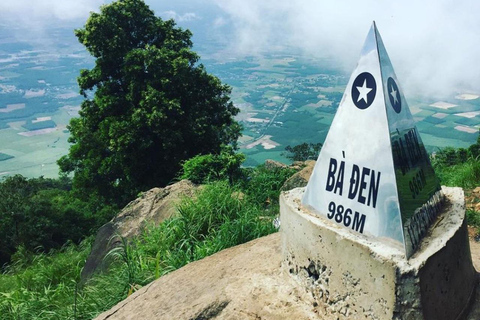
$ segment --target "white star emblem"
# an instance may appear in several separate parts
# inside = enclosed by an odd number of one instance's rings
[[[392,85],[391,88],[390,94],[394,100],[394,104],[395,106],[398,102],[397,96],[397,92]]]
[[[369,92],[372,91],[372,88],[368,88],[366,82],[368,81],[365,79],[363,84],[362,87],[357,86],[356,89],[358,90],[359,94],[357,101],[358,103],[362,98],[368,105],[368,97],[367,97]]]

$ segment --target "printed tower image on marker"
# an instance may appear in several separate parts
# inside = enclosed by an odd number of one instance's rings
[[[427,230],[438,214],[443,200],[438,179],[435,174],[405,98],[375,23],[373,23],[365,42],[356,68],[352,73],[309,182],[303,200],[303,204],[312,207],[316,214],[324,216],[342,226],[371,237],[381,238],[393,246],[403,249],[407,259],[414,253]]]

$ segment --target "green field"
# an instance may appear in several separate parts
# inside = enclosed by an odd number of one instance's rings
[[[12,128],[0,130],[0,153],[12,156],[13,157],[0,162],[0,176],[3,175],[21,174],[28,177],[36,177],[40,176],[51,177],[58,177],[58,167],[56,162],[59,158],[67,153],[69,145],[67,141],[68,137],[68,133],[64,131],[65,126],[68,122],[70,116],[65,109],[61,109],[51,115],[52,119],[57,125],[56,130],[48,133],[30,136],[23,136],[18,133],[27,133],[29,131],[20,126]]]
[[[3,161],[8,160],[14,158],[14,157],[8,154],[2,153],[0,153],[0,161]]]
[[[263,163],[267,159],[289,162],[282,154],[288,145],[292,146],[306,142],[313,143],[323,142],[341,99],[349,76],[342,71],[335,69],[333,61],[307,59],[303,57],[283,54],[247,57],[243,60],[206,59],[202,61],[209,72],[214,74],[233,89],[231,96],[234,103],[242,111],[237,117],[244,128],[244,134],[250,137],[240,142],[240,151],[246,154],[245,166],[255,166]],[[79,58],[64,58],[43,62],[41,68],[33,62],[36,58],[36,52],[21,53],[24,63],[6,70],[2,70],[9,62],[0,63],[0,88],[7,88],[10,92],[0,92],[0,123],[0,175],[20,173],[29,177],[41,176],[54,177],[58,175],[57,160],[68,152],[68,132],[65,127],[74,113],[72,108],[80,105],[82,98],[74,93],[78,91],[75,79],[80,69],[92,62],[86,58],[84,51]],[[466,101],[455,99],[453,93],[451,98],[443,101],[456,105],[445,109],[431,105],[438,100],[427,97],[413,97],[409,100],[407,92],[407,98],[422,138],[428,152],[433,152],[446,146],[467,147],[477,140],[480,116],[465,114],[480,111],[480,99]],[[257,144],[266,136],[272,136],[266,145]]]
[[[234,87],[233,100],[242,109],[241,121],[244,128],[244,133],[254,139],[241,144],[241,151],[248,155],[245,165],[250,166],[262,163],[268,158],[281,161],[287,160],[280,154],[288,144],[292,146],[305,142],[312,143],[323,142],[343,94],[348,79],[346,74],[325,65],[325,61],[305,61],[300,57],[288,56],[272,57],[250,58],[250,64],[243,65],[237,62],[225,63],[210,60],[207,67],[224,81]],[[448,146],[467,147],[477,140],[480,118],[463,116],[462,113],[480,111],[480,99],[465,101],[457,99],[453,95],[444,102],[458,105],[448,109],[432,106],[438,100],[427,97],[413,97],[409,100],[407,92],[407,100],[417,122],[417,127],[429,153]],[[271,140],[280,144],[271,150],[258,145],[252,149],[246,149],[250,144],[266,135],[272,136]],[[232,72],[241,65],[243,68],[241,73]],[[457,126],[466,127],[470,132],[460,131]],[[261,123],[256,119],[267,120]],[[249,114],[254,119],[249,121]],[[248,108],[243,106],[248,102]]]

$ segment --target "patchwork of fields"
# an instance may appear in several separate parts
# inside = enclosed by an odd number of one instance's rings
[[[92,65],[92,60],[79,44],[71,43],[72,34],[70,30],[58,29],[53,34],[62,45],[54,50],[34,48],[9,36],[10,32],[0,32],[0,41],[2,45],[0,52],[0,176],[20,173],[29,177],[39,176],[54,177],[58,175],[57,159],[68,152],[68,130],[65,130],[70,118],[77,115],[82,98],[78,93],[78,87],[76,81],[80,69]]]
[[[233,87],[232,100],[241,110],[238,119],[244,127],[243,136],[240,140],[240,151],[247,155],[246,166],[254,166],[262,163],[268,158],[286,162],[283,152],[287,145],[323,142],[342,96],[349,76],[334,67],[334,61],[307,59],[303,57],[284,54],[249,57],[240,60],[230,59],[223,61],[216,59],[206,59],[202,60],[208,71],[216,75],[224,82]],[[58,175],[56,160],[68,152],[68,131],[66,127],[70,118],[77,115],[82,98],[78,93],[76,78],[81,68],[90,68],[94,62],[79,44],[66,45],[53,52],[33,49],[29,46],[20,44],[4,35],[0,40],[4,44],[0,53],[0,176],[20,173],[28,177],[39,176],[54,177]],[[430,153],[445,146],[466,147],[477,140],[480,120],[480,97],[473,93],[454,93],[446,99],[438,100],[425,97],[409,97],[407,92],[406,97],[424,143]],[[58,30],[58,37],[70,43],[71,34]]]
[[[282,154],[287,145],[295,145],[305,142],[310,143],[323,142],[346,86],[349,76],[333,68],[334,62],[309,60],[291,56],[272,55],[261,58],[251,57],[241,61],[228,61],[221,63],[217,61],[208,61],[209,70],[217,75],[225,82],[233,86],[233,100],[242,111],[238,118],[244,126],[244,135],[240,141],[241,151],[247,155],[246,165],[258,165],[268,158],[283,161],[287,161]],[[409,97],[407,91],[406,98],[428,152],[432,152],[446,146],[467,147],[476,141],[480,125],[480,99],[478,95],[469,93],[452,93],[451,97],[441,101],[426,97]]]

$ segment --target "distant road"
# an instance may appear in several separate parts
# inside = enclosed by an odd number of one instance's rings
[[[293,86],[290,90],[286,92],[283,104],[282,104],[276,109],[274,114],[273,116],[267,124],[263,127],[261,135],[245,144],[243,145],[254,143],[258,141],[259,140],[264,138],[269,127],[274,123],[276,118],[290,100],[289,95],[294,91],[296,87],[295,82],[293,82]]]

